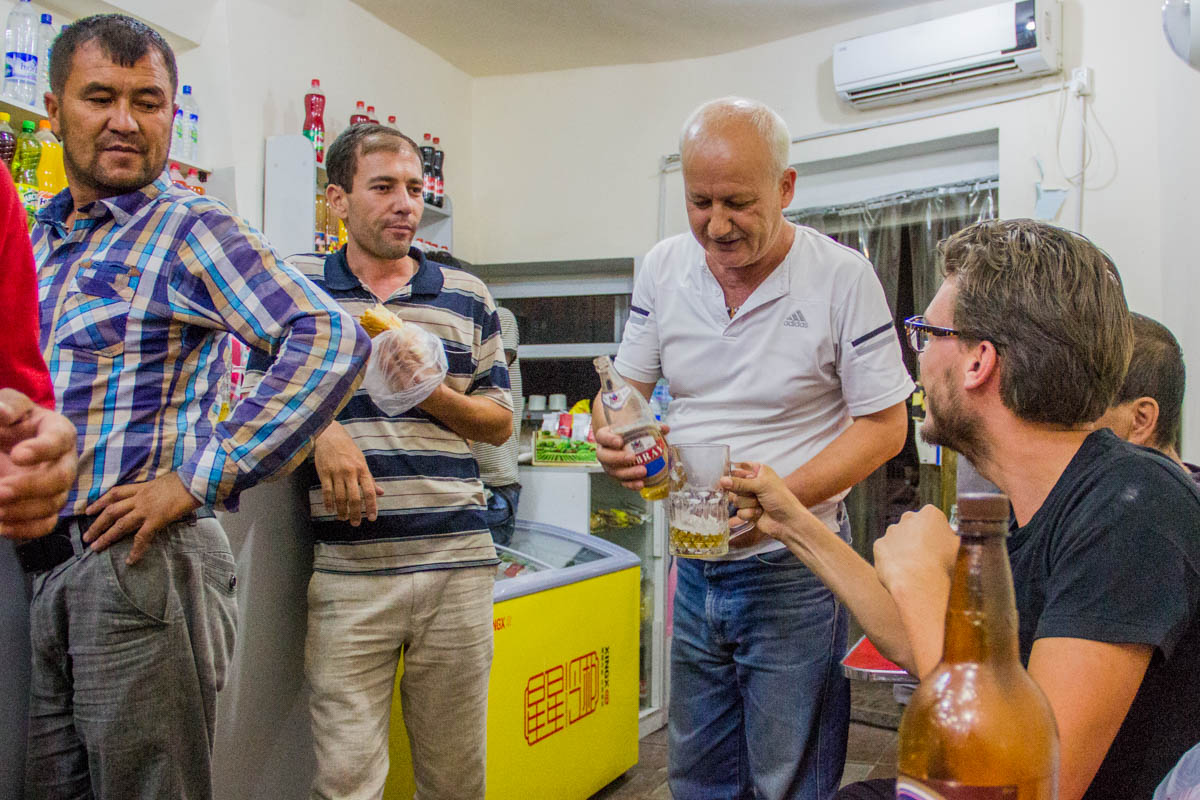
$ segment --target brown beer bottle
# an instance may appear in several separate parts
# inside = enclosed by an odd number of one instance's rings
[[[947,609],[942,660],[914,692],[899,728],[897,798],[908,800],[961,800],[1051,800],[1057,797],[1059,754],[1057,729],[1048,700],[1020,663],[1014,590],[1005,542],[1009,520],[1009,498],[998,494],[961,495],[958,504],[960,542]]]

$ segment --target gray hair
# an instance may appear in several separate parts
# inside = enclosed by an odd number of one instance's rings
[[[789,161],[791,138],[786,123],[778,113],[763,103],[742,97],[729,96],[708,101],[698,107],[689,115],[682,128],[680,135],[679,147],[681,156],[689,144],[700,138],[713,125],[737,119],[749,122],[758,132],[770,149],[776,173],[781,174],[790,166]]]

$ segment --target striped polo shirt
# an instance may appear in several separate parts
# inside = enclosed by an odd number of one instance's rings
[[[498,564],[484,513],[486,505],[478,469],[467,440],[418,407],[398,416],[387,416],[360,388],[336,418],[363,452],[374,480],[385,491],[378,501],[377,521],[362,520],[357,528],[341,521],[324,506],[320,483],[310,460],[303,470],[308,479],[311,517],[315,541],[314,570],[346,574],[394,574],[434,569]],[[512,409],[508,375],[495,305],[483,283],[470,273],[425,260],[420,250],[412,247],[408,254],[419,264],[410,282],[382,302],[398,316],[440,336],[448,359],[447,386],[461,393],[488,398],[506,409]],[[379,301],[349,269],[344,248],[327,256],[307,255],[291,257],[288,261],[324,290],[355,318]],[[259,356],[251,355],[248,378],[254,379]]]

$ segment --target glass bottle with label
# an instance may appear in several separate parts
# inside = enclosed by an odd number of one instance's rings
[[[638,464],[645,466],[646,473],[640,493],[646,500],[662,500],[668,495],[668,451],[661,429],[645,398],[615,371],[608,356],[600,356],[593,361],[602,385],[600,395],[608,425],[613,432],[621,436],[634,453]]]
[[[1008,497],[996,494],[964,494],[957,501],[960,542],[946,614],[943,659],[914,692],[899,728],[897,798],[963,800],[1051,800],[1057,797],[1059,749],[1056,725],[1048,700],[1020,663],[1013,583],[1005,543],[1009,525]]]

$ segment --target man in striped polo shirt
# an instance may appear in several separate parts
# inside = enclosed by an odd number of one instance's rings
[[[344,131],[327,151],[329,208],[346,222],[348,245],[327,257],[303,256],[290,260],[355,317],[377,303],[441,338],[449,362],[445,381],[420,405],[394,418],[378,409],[364,390],[357,393],[315,444],[310,500],[315,539],[314,570],[308,592],[306,673],[312,687],[310,706],[317,764],[314,798],[380,797],[388,769],[388,720],[397,663],[403,652],[402,705],[410,739],[418,797],[463,799],[484,797],[487,687],[492,653],[492,594],[496,554],[486,522],[483,488],[468,441],[503,444],[513,429],[509,381],[494,303],[482,282],[471,274],[428,261],[410,244],[422,214],[422,163],[417,144],[397,131],[380,125],[359,124]]]

